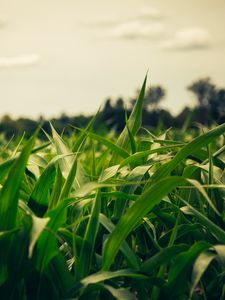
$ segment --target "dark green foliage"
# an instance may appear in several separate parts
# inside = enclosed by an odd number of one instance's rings
[[[164,98],[166,94],[165,88],[159,85],[152,86],[148,87],[145,95],[145,99],[142,112],[142,126],[150,128],[156,128],[160,127],[160,130],[170,127],[184,129],[188,127],[196,128],[196,123],[208,126],[216,124],[221,124],[225,122],[225,88],[219,88],[212,82],[210,78],[204,78],[194,82],[188,88],[195,96],[197,100],[197,105],[193,108],[185,107],[178,115],[174,116],[167,110],[160,108],[159,104]],[[121,132],[125,126],[125,106],[128,117],[131,114],[132,108],[136,102],[136,98],[129,100],[130,105],[127,105],[128,101],[120,98],[115,101],[107,99],[98,117],[95,121],[94,128],[99,134],[103,133],[107,133],[108,130],[115,129],[117,133]],[[36,121],[26,118],[20,118],[16,120],[7,115],[1,118],[0,127],[0,133],[2,132],[7,139],[25,133],[26,137],[30,137],[34,132],[39,123],[45,131],[50,134],[51,130],[48,122],[41,117]],[[59,117],[50,120],[57,132],[62,133],[66,136],[73,134],[73,130],[71,126],[81,128],[85,127],[93,117],[81,115],[70,117],[64,113]],[[39,139],[45,139],[46,135],[40,130],[39,135]]]

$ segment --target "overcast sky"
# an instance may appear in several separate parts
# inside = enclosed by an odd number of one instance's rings
[[[175,113],[179,112],[185,105],[194,105],[193,96],[186,91],[187,85],[201,77],[210,76],[218,86],[225,87],[225,35],[224,0],[122,0],[0,0],[0,115],[8,113],[14,116],[25,116],[36,117],[43,115],[47,117],[56,116],[63,112],[73,115],[80,113],[95,113],[107,97],[115,98],[122,96],[127,99],[135,94],[135,90],[140,87],[146,72],[149,68],[148,85],[155,84],[162,84],[167,90],[167,96],[163,105]]]

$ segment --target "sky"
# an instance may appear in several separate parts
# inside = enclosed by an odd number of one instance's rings
[[[191,106],[195,104],[194,96],[185,88],[199,78],[210,76],[219,87],[224,87],[225,69],[225,37],[224,33],[225,25],[224,13],[225,9],[225,0],[219,0],[104,0],[0,0],[0,115],[9,114],[14,117],[18,116],[37,118],[41,115],[47,118],[59,116],[62,112],[71,115],[95,113],[107,98],[117,99],[119,97],[129,99],[135,95],[136,91],[141,85],[148,69],[148,86],[160,84],[167,90],[167,95],[161,106],[177,114],[187,105]]]

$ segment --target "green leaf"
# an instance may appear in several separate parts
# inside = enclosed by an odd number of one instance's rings
[[[59,161],[59,165],[63,176],[66,179],[68,179],[66,183],[65,183],[63,195],[60,196],[62,197],[66,197],[71,188],[71,183],[73,183],[73,187],[76,189],[81,187],[84,182],[85,177],[83,168],[82,167],[77,160],[77,158],[78,152],[74,154],[70,150],[62,139],[55,130],[51,124],[51,127],[53,139],[52,141],[56,149],[58,155],[64,155],[64,157]],[[81,147],[82,143],[80,146]]]
[[[127,151],[130,147],[130,141],[129,134],[127,128],[128,125],[130,132],[134,138],[141,126],[142,120],[142,109],[144,101],[145,90],[147,78],[147,75],[146,75],[137,101],[135,105],[127,122],[127,125],[123,130],[118,139],[116,143],[116,146],[120,147]],[[110,162],[110,165],[114,165],[118,164],[120,159],[117,153],[114,153]]]
[[[93,117],[87,125],[85,129],[83,131],[82,129],[80,134],[76,140],[76,141],[73,147],[73,152],[78,152],[81,148],[85,141],[86,140],[87,132],[92,129],[93,126],[95,121],[97,118],[99,114],[100,109]]]
[[[144,158],[147,158],[150,154],[157,153],[162,153],[166,151],[166,150],[170,150],[174,148],[180,147],[181,145],[180,143],[179,145],[163,146],[149,150],[137,152],[131,155],[127,158],[124,159],[120,164],[120,168],[126,165],[135,163],[135,162],[139,161]]]
[[[109,285],[103,284],[98,284],[97,287],[108,291],[115,299],[120,300],[135,300],[137,299],[136,296],[129,291],[128,290],[128,289],[123,288],[119,288],[117,289]]]
[[[31,214],[32,222],[32,224],[30,236],[29,250],[29,254],[28,255],[30,259],[32,256],[34,247],[39,237],[46,226],[50,219],[48,218],[41,218],[34,216],[36,215]]]
[[[198,211],[183,199],[179,199],[187,206],[183,206],[181,209],[182,212],[186,214],[190,214],[195,216],[207,229],[208,230],[216,237],[219,243],[224,243],[225,245],[225,231],[219,227],[209,219],[200,212]]]
[[[16,223],[17,214],[18,208],[18,204],[19,190],[23,179],[26,166],[28,159],[34,144],[36,137],[37,131],[32,138],[27,142],[22,151],[20,155],[14,162],[11,168],[7,178],[3,187],[0,194],[0,231],[6,231],[11,230],[15,227]],[[7,264],[8,260],[8,254],[11,242],[11,236],[9,236],[8,241],[4,241],[4,243],[0,245],[0,285],[7,279],[8,273],[8,268]]]
[[[103,253],[103,270],[108,270],[114,259],[122,242],[125,240],[128,235],[141,220],[144,217],[162,200],[162,197],[166,195],[170,192],[176,187],[180,185],[185,183],[184,179],[180,177],[169,177],[163,179],[156,183],[155,183],[138,198],[135,202],[120,219],[117,225],[106,243]]]
[[[186,158],[191,154],[194,154],[203,147],[206,146],[216,139],[217,137],[225,132],[225,124],[223,124],[211,130],[206,133],[199,136],[187,144],[183,147],[181,149],[171,161],[161,166],[155,173],[152,177],[152,179],[156,181],[164,177],[169,175],[177,166],[180,162]]]
[[[37,263],[36,265],[38,270],[41,272],[46,268],[48,264],[53,258],[59,254],[59,250],[57,242],[57,237],[56,235],[57,231],[66,221],[67,206],[72,202],[71,199],[69,200],[65,200],[58,205],[55,209],[48,212],[46,216],[46,218],[50,219],[46,226],[44,231],[41,234],[37,242]]]
[[[121,147],[114,143],[108,139],[99,135],[96,134],[92,132],[87,132],[87,135],[93,139],[94,139],[104,145],[114,153],[123,158],[125,158],[129,156],[129,153]]]
[[[37,216],[43,216],[48,207],[48,197],[49,189],[53,186],[55,177],[56,170],[55,163],[55,159],[53,159],[45,169],[39,178],[35,186],[28,202],[28,205],[33,211]]]
[[[88,276],[83,279],[74,286],[66,295],[66,297],[70,297],[76,294],[87,287],[88,285],[93,284],[99,283],[108,280],[120,277],[124,277],[138,279],[148,279],[148,277],[142,274],[137,273],[132,271],[133,270],[128,270],[124,269],[126,270],[120,270],[112,272],[102,272],[102,271]]]
[[[0,164],[0,181],[2,184],[4,180],[8,173],[9,173],[10,169],[14,163],[16,159],[14,158],[12,159],[10,159]]]
[[[137,269],[139,268],[139,262],[136,256],[132,250],[126,242],[125,240],[121,245],[120,249],[123,254],[127,260],[130,267]],[[100,223],[111,233],[115,228],[115,226],[105,215],[101,214],[100,213],[99,219]]]
[[[209,248],[210,245],[206,242],[200,241],[191,246],[190,249],[184,252],[179,254],[176,258],[174,263],[171,268],[168,275],[168,282],[165,287],[164,291],[165,295],[168,295],[168,299],[179,299],[179,295],[180,297],[187,288],[187,279],[188,271],[192,266],[193,262],[199,254]]]
[[[86,276],[89,272],[94,252],[94,247],[99,225],[99,216],[101,208],[101,194],[99,190],[96,195],[96,198],[93,204],[91,215],[89,219],[87,227],[83,241],[81,250],[80,255],[78,259],[76,269],[77,269],[77,273],[76,275],[78,279],[80,279]]]
[[[116,166],[112,166],[103,170],[99,178],[99,182],[102,182],[107,180],[111,178],[117,174],[119,167],[119,165],[114,165]]]
[[[58,165],[56,171],[55,182],[52,191],[51,195],[51,199],[49,205],[49,210],[54,209],[57,205],[60,199],[60,197],[63,185],[63,177],[59,166]]]
[[[8,230],[12,229],[15,225],[17,212],[18,202],[19,189],[23,179],[24,173],[29,156],[33,147],[36,138],[37,132],[27,143],[24,147],[20,155],[14,162],[12,168],[11,168],[5,183],[1,191],[0,198],[0,230]]]
[[[2,183],[7,175],[9,173],[10,169],[14,163],[18,158],[19,157],[16,157],[9,159],[4,162],[0,164],[0,183]],[[31,152],[32,153],[36,153],[45,148],[50,144],[48,143],[46,144],[45,144],[39,147],[34,148]]]
[[[195,261],[192,273],[191,285],[189,297],[191,299],[194,292],[195,288],[203,275],[207,268],[211,262],[216,256],[215,254],[207,251],[205,251],[200,254]]]
[[[161,250],[156,254],[155,255],[144,262],[143,263],[140,267],[140,272],[150,275],[151,274],[159,267],[170,262],[172,259],[176,258],[178,254],[186,250],[187,250],[188,246],[184,244],[180,244],[180,245],[171,246]]]

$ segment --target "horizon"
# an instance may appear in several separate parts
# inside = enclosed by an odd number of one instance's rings
[[[186,90],[187,86],[197,79],[209,76],[218,87],[224,87],[225,63],[223,56],[225,45],[225,39],[223,35],[225,2],[221,0],[215,2],[199,0],[196,4],[194,0],[188,2],[175,0],[168,2],[163,1],[131,0],[122,2],[97,0],[93,2],[85,3],[80,0],[60,0],[56,1],[50,0],[41,1],[22,0],[18,2],[11,0],[0,0],[0,37],[1,41],[0,56],[0,95],[2,103],[0,116],[7,114],[13,118],[24,117],[35,119],[42,115],[46,118],[56,117],[64,113],[70,116],[82,114],[87,115],[94,114],[107,98],[116,99],[120,97],[126,100],[134,96],[136,89],[140,88],[146,72],[149,68],[148,81],[148,86],[159,84],[166,89],[167,95],[161,106],[176,115],[186,106],[191,106],[195,103],[193,95]]]

